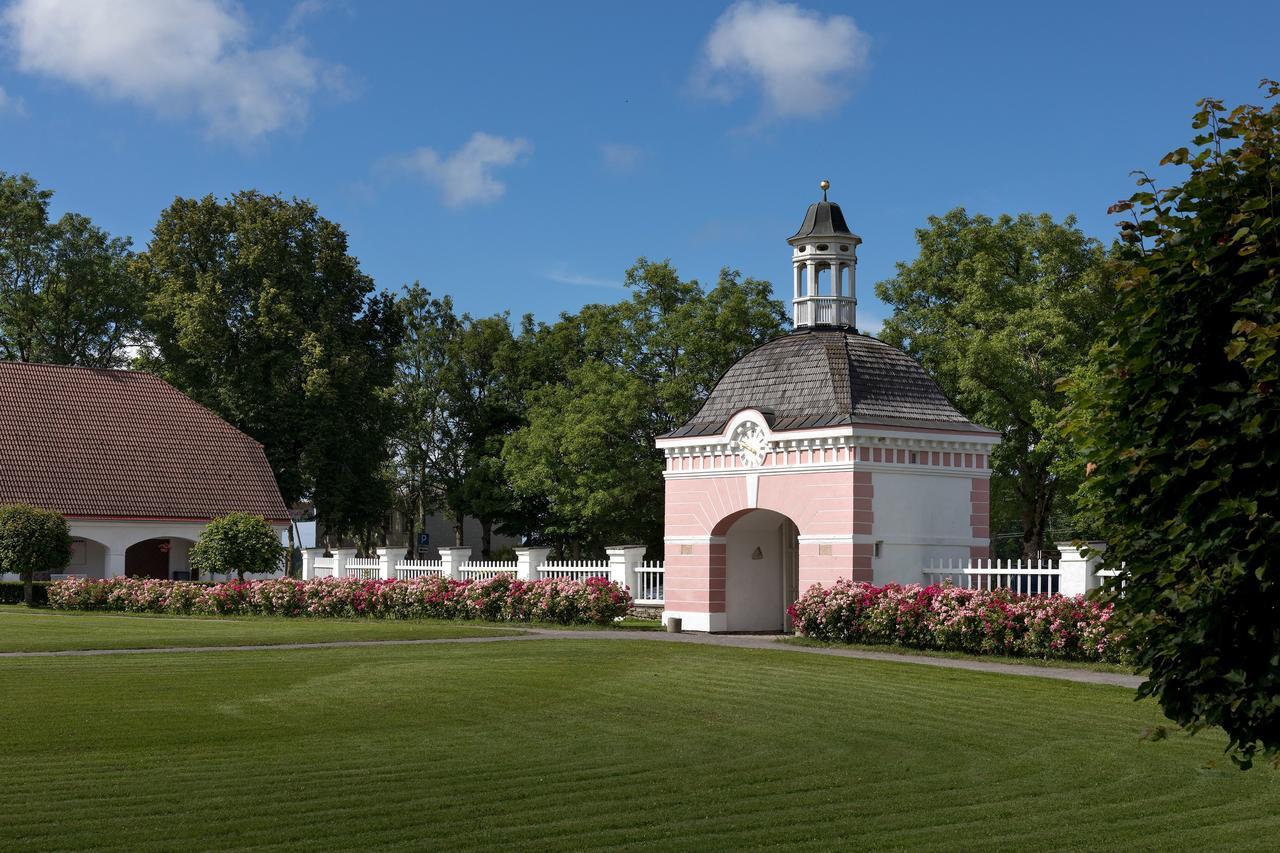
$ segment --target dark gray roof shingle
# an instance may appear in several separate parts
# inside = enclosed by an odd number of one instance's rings
[[[832,237],[843,237],[862,242],[849,228],[839,205],[824,200],[810,205],[800,229],[790,238],[789,242],[807,238]]]
[[[866,423],[992,433],[985,428],[974,425],[951,405],[937,385],[910,356],[882,341],[844,328],[802,328],[766,343],[744,356],[726,372],[692,421],[668,434],[667,438],[719,434],[733,415],[747,407],[765,411],[774,432]]]

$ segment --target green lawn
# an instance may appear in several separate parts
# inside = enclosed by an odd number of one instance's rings
[[[1280,773],[1265,767],[1241,774],[1221,755],[1221,736],[1140,738],[1161,716],[1125,689],[800,654],[632,641],[547,640],[522,643],[0,660],[0,716],[7,725],[0,771],[0,837],[5,848],[190,849],[194,848],[629,849],[725,850],[768,845],[811,849],[1128,850],[1272,849],[1280,830]]]
[[[516,633],[512,628],[501,629],[447,621],[388,621],[365,619],[296,619],[273,617],[229,618],[198,618],[86,612],[68,612],[0,605],[0,652],[65,650],[271,644],[355,640],[423,639],[488,636]]]

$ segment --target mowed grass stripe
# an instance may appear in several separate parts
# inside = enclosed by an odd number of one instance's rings
[[[320,619],[267,617],[203,618],[156,615],[58,611],[12,606],[0,606],[0,652],[31,652],[94,649],[128,649],[234,645],[262,645],[315,642],[491,637],[519,633],[515,630],[438,620]]]
[[[500,646],[403,647],[0,662],[0,709],[22,729],[0,770],[0,783],[11,793],[0,823],[5,839],[29,847],[95,846],[142,850],[181,847],[518,847],[522,849],[737,849],[757,845],[961,849],[1145,847],[1158,824],[1164,849],[1203,848],[1205,839],[1230,840],[1234,849],[1261,848],[1280,827],[1275,772],[1240,774],[1221,758],[1222,741],[1211,736],[1142,743],[1139,732],[1161,720],[1154,707],[1114,688],[772,652],[634,642],[546,641]]]

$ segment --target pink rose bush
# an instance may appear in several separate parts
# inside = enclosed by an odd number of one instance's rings
[[[213,584],[121,577],[106,580],[72,579],[49,584],[49,604],[56,609],[192,615],[264,615],[298,617],[365,617],[395,619],[429,618],[527,622],[540,621],[564,624],[608,624],[626,615],[633,601],[627,589],[605,578],[521,581],[505,574],[480,582],[430,577],[405,580],[320,579],[311,581],[288,579]]]
[[[830,642],[903,645],[923,649],[1072,660],[1122,662],[1126,656],[1117,632],[1109,628],[1113,606],[1081,596],[1034,596],[1018,594],[1006,589],[977,590],[954,587],[889,584],[881,587],[843,579],[828,587],[814,585],[789,610],[798,635]]]

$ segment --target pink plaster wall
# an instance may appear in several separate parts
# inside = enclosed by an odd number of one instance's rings
[[[984,478],[972,478],[971,483],[970,499],[971,503],[970,523],[972,538],[989,540],[990,532],[989,523],[990,509],[989,480]],[[989,546],[970,546],[970,558],[981,559],[990,558],[990,550]]]

